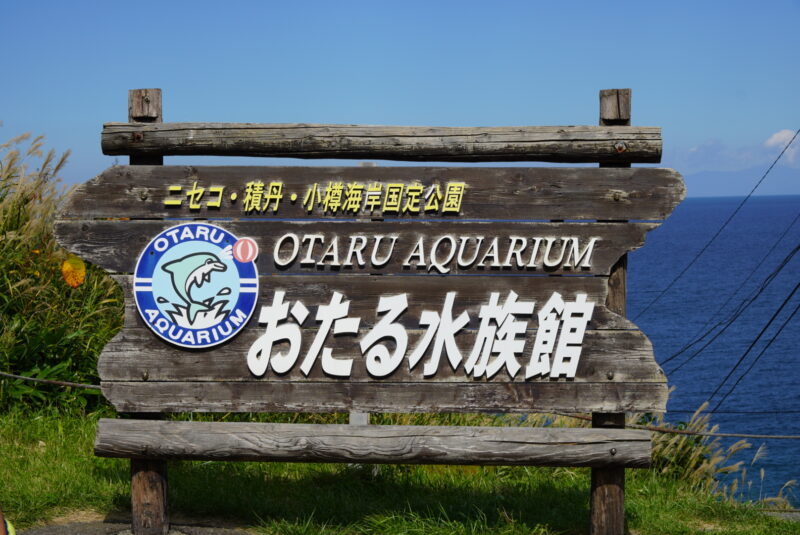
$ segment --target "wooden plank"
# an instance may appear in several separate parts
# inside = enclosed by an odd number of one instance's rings
[[[159,340],[148,329],[126,329],[109,342],[101,354],[98,370],[102,380],[193,381],[247,381],[257,379],[248,369],[247,360],[248,349],[254,340],[263,330],[254,328],[246,329],[231,343],[208,350],[185,351]],[[664,382],[664,377],[652,356],[652,346],[643,333],[636,331],[587,331],[584,337],[582,351],[574,382],[614,382],[618,383],[641,382]],[[317,361],[307,376],[298,369],[316,333],[310,329],[305,335],[298,360],[289,372],[278,375],[270,368],[259,380],[266,382],[369,382],[378,380],[368,374],[364,356],[358,348],[357,341],[367,330],[361,331],[358,338],[350,338],[329,336],[324,347],[330,347],[336,358],[353,360],[351,375],[346,378],[327,376]],[[437,383],[452,382],[470,383],[477,380],[466,374],[463,366],[475,341],[475,330],[459,334],[456,339],[463,356],[462,365],[453,370],[443,355],[433,375],[424,376],[423,368],[430,360],[432,349],[428,349],[414,369],[409,369],[408,356],[424,336],[424,330],[407,331],[409,348],[399,368],[386,378],[380,378],[381,382],[429,382],[433,389]],[[531,332],[526,338],[524,356],[517,359],[522,368],[513,379],[504,368],[491,379],[492,383],[525,383],[525,368],[529,362],[535,333]],[[553,380],[548,377],[537,377],[526,381],[547,382]],[[285,344],[274,347],[272,355],[285,350]]]
[[[471,277],[448,277],[446,286],[439,278],[425,277],[411,292],[404,277],[350,277],[352,285],[343,287],[346,276],[293,277],[267,277],[266,282],[262,281],[260,303],[270,305],[274,291],[283,289],[289,302],[302,301],[309,310],[309,318],[315,318],[317,303],[327,303],[335,290],[360,299],[352,301],[348,316],[361,318],[358,334],[351,336],[328,336],[325,343],[337,357],[354,359],[350,380],[370,381],[358,342],[377,322],[375,307],[381,295],[407,294],[410,308],[396,320],[408,333],[408,347],[403,358],[409,358],[425,334],[425,328],[419,322],[423,310],[440,310],[446,292],[455,291],[453,318],[466,311],[470,321],[454,337],[465,363],[475,343],[479,309],[486,303],[490,292]],[[129,300],[126,309],[126,327],[106,347],[99,360],[98,369],[103,380],[246,380],[252,377],[247,367],[246,356],[251,346],[265,330],[257,325],[258,313],[235,339],[224,345],[213,349],[187,352],[162,341],[147,326]],[[652,355],[652,346],[645,336],[629,322],[597,305],[585,335],[576,381],[664,381],[663,376]],[[565,300],[572,300],[577,293],[585,293],[589,300],[602,304],[605,294],[605,280],[597,277],[495,277],[490,281],[501,296],[513,289],[524,299],[542,303],[558,289]],[[409,381],[423,379],[423,368],[431,358],[432,346],[428,346],[414,370],[408,370],[406,363],[384,380]],[[425,377],[425,381],[470,381],[462,367],[454,371],[443,356],[434,375]],[[533,316],[519,318],[526,321],[525,345],[517,361],[526,367],[536,334],[538,320],[535,309]],[[263,380],[333,380],[324,374],[317,362],[307,377],[297,370],[297,362],[295,368],[277,378],[269,371]],[[302,345],[298,356],[302,359],[317,332],[315,320],[307,319],[304,323]],[[502,370],[493,380],[507,382],[511,378]],[[130,278],[124,278],[126,293],[130,294]],[[283,343],[273,348],[273,353],[286,350]],[[515,380],[524,381],[524,371]]]
[[[303,124],[208,123],[165,123],[157,125],[143,125],[135,123],[105,123],[100,140],[105,155],[128,155],[133,154],[252,156],[306,158],[379,159],[409,161],[435,161],[458,162],[502,161],[589,162],[611,160],[624,162],[660,163],[662,146],[661,129],[656,127],[536,126],[490,127],[421,127]]]
[[[370,423],[370,413],[358,412],[353,411],[349,413],[349,421],[348,425],[356,426],[369,425]]]
[[[612,312],[603,304],[607,294],[607,277],[593,277],[453,276],[416,276],[396,277],[353,275],[281,276],[283,275],[261,276],[258,301],[262,306],[271,304],[276,290],[286,291],[285,300],[302,301],[309,311],[309,318],[315,317],[319,304],[329,304],[334,292],[338,292],[351,301],[348,315],[361,318],[362,327],[372,327],[376,319],[376,306],[381,296],[388,295],[406,294],[410,308],[395,321],[407,328],[418,328],[422,310],[440,311],[447,293],[456,292],[453,309],[454,317],[466,311],[470,317],[466,329],[478,328],[480,307],[486,304],[492,292],[499,292],[503,300],[510,291],[516,292],[521,300],[532,300],[541,305],[555,292],[559,292],[564,300],[574,300],[578,293],[586,294],[588,300],[596,303],[588,329],[639,330],[632,322]],[[132,300],[132,276],[118,274],[114,278],[122,285],[126,296],[125,320],[127,327],[144,326]],[[531,317],[528,328],[535,329],[537,318]],[[315,323],[309,319],[303,324],[309,326]]]
[[[646,233],[659,225],[652,223],[540,223],[420,221],[405,221],[392,223],[365,221],[358,222],[338,221],[311,222],[263,221],[214,221],[214,225],[224,228],[236,236],[255,238],[260,253],[256,263],[259,274],[292,273],[316,274],[321,273],[441,274],[477,273],[504,274],[609,274],[612,265],[625,253],[643,245]],[[111,272],[132,273],[140,253],[159,233],[179,223],[175,221],[105,221],[61,221],[55,224],[55,233],[62,246],[77,255]],[[415,256],[421,236],[423,258]],[[325,255],[334,246],[335,254]]]
[[[129,218],[245,219],[252,218],[371,218],[375,217],[424,219],[561,220],[663,220],[686,195],[682,177],[672,169],[644,168],[631,169],[480,167],[297,167],[114,166],[75,189],[58,216],[62,219]],[[315,183],[323,195],[329,183],[368,185],[374,183],[419,183],[426,187],[439,185],[443,194],[449,182],[464,182],[465,188],[459,214],[429,211],[418,214],[369,212],[363,209],[357,213],[325,212],[317,205],[310,215],[302,203]],[[282,183],[282,196],[276,213],[272,209],[248,213],[243,211],[246,183],[255,181]],[[190,209],[187,194],[196,186],[205,190],[198,209]],[[219,207],[207,206],[218,198],[210,192],[210,187],[223,187]],[[168,186],[181,187],[180,192],[170,194]],[[165,201],[181,201],[179,206],[165,206]],[[294,203],[290,201],[292,193],[298,196]]]
[[[347,462],[370,463],[584,466],[622,466],[643,468],[649,466],[651,446],[649,432],[636,430],[569,429],[516,427],[402,426],[383,426],[327,424],[289,424],[221,422],[194,422],[100,419],[95,444],[95,454],[102,457],[157,458],[171,460],[267,461],[286,462]]]
[[[121,412],[398,412],[406,413],[423,412],[500,412],[517,413],[540,412],[665,412],[668,393],[666,383],[604,383],[547,382],[494,384],[490,383],[442,383],[433,388],[429,383],[331,382],[281,383],[277,382],[104,382],[100,383],[105,397]]]

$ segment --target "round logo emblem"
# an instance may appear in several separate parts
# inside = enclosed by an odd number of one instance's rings
[[[238,239],[228,231],[213,225],[202,223],[188,223],[169,228],[157,235],[140,254],[134,273],[134,293],[138,311],[151,330],[168,342],[185,348],[205,348],[221,344],[235,336],[248,321],[255,307],[258,291],[258,281],[255,263],[257,248],[255,241],[249,238]]]

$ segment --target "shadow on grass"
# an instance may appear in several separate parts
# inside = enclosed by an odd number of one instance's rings
[[[588,523],[588,470],[521,467],[367,466],[266,463],[180,462],[169,464],[169,497],[171,510],[186,515],[213,515],[222,519],[229,518],[249,525],[292,524],[302,525],[311,522],[331,528],[369,525],[387,519],[407,518],[437,524],[492,527],[513,524],[520,528],[546,527],[557,532],[584,533]],[[129,508],[129,495],[120,495],[117,504],[122,508]]]

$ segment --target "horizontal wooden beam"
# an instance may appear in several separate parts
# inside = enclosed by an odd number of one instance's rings
[[[604,126],[434,127],[367,126],[359,125],[273,124],[232,123],[105,123],[101,139],[103,153],[109,155],[206,155],[346,159],[375,159],[409,161],[470,162],[512,161],[656,163],[661,161],[662,146],[661,129],[657,127]]]
[[[144,381],[131,382],[101,381],[103,394],[119,412],[344,412],[348,411],[402,413],[431,412],[497,412],[522,413],[556,411],[561,412],[665,412],[668,394],[666,382],[603,383],[553,382],[505,383],[478,382],[444,383],[432,387],[431,383],[341,382],[302,382],[230,381],[208,382],[168,381],[164,382]]]
[[[647,431],[616,429],[575,429],[508,427],[405,426],[196,422],[100,419],[95,444],[95,454],[102,457],[143,458],[178,460],[393,463],[412,464],[447,464],[647,467],[650,463],[651,448],[650,435]]]
[[[533,274],[608,275],[612,266],[622,255],[643,245],[646,233],[658,226],[653,223],[531,223],[438,221],[434,223],[409,220],[402,223],[330,221],[304,222],[303,221],[212,221],[237,236],[247,236],[256,240],[260,253],[256,266],[259,274],[299,273],[315,275],[321,272],[348,274],[380,273],[384,275],[439,274],[445,270],[450,274]],[[56,236],[62,246],[86,260],[114,273],[133,273],[140,253],[153,238],[177,223],[169,220],[109,221],[58,221],[55,225]],[[385,236],[379,243],[378,258],[387,257],[386,263],[376,268],[371,262],[360,263],[351,258],[349,265],[302,264],[301,260],[308,255],[318,262],[328,246],[335,241],[342,250],[338,264],[346,264],[350,242],[360,236],[365,237],[367,262],[376,246],[375,236]],[[477,257],[471,265],[460,267],[455,257],[445,266],[438,269],[431,265],[430,250],[438,239],[449,237],[457,244],[465,236],[464,258]],[[281,266],[276,260],[276,248],[287,234],[297,235],[302,244],[294,262]],[[404,264],[420,236],[428,236],[424,243],[427,255],[424,264],[413,268]],[[507,259],[513,236],[522,237],[525,241],[524,253],[518,255],[523,263],[500,267]],[[590,265],[575,265],[573,251],[575,242],[582,248],[593,242]],[[478,265],[496,236],[500,250],[498,261]],[[446,239],[437,251],[438,258],[446,259],[450,253],[451,242]],[[278,257],[286,261],[291,253],[291,243],[281,246]],[[534,253],[534,236],[543,242],[530,265],[531,257]],[[560,257],[562,261],[548,267],[545,263],[546,256],[552,260]],[[302,239],[311,235],[321,237],[313,244]],[[545,246],[553,242],[552,252]]]
[[[62,219],[138,218],[235,219],[306,219],[311,218],[342,219],[436,219],[453,221],[461,219],[526,220],[664,220],[684,198],[685,188],[681,175],[672,169],[653,168],[523,167],[443,167],[211,166],[114,166],[76,188],[68,198],[58,216]],[[443,194],[451,182],[464,183],[465,190],[458,214],[424,210],[415,213],[371,211],[364,209],[354,212],[324,210],[315,203],[310,213],[305,200],[317,192],[321,200],[332,185],[359,184],[365,193],[375,182],[383,187],[380,198],[384,198],[388,184],[423,185],[427,191],[437,185]],[[280,206],[247,213],[244,208],[248,182],[269,185],[275,181],[282,186]],[[189,194],[193,191],[202,194],[195,209],[190,209]]]
[[[557,290],[565,300],[574,300],[578,293],[585,293],[588,300],[596,303],[588,329],[613,330],[639,330],[637,326],[625,318],[609,310],[605,305],[608,293],[607,277],[534,277],[504,276],[496,275],[486,277],[449,277],[433,276],[391,277],[376,275],[345,275],[289,276],[275,275],[259,277],[259,301],[268,304],[272,302],[275,290],[285,290],[286,299],[303,301],[309,311],[309,318],[314,318],[320,304],[327,304],[336,290],[351,299],[349,315],[361,317],[361,328],[369,328],[377,321],[376,304],[382,295],[407,294],[409,309],[394,321],[409,329],[420,329],[419,318],[421,311],[440,309],[447,293],[453,291],[458,294],[454,302],[454,312],[457,316],[463,311],[471,315],[465,330],[478,329],[480,308],[487,303],[491,292],[498,292],[504,297],[512,290],[524,300],[533,300],[542,305]],[[133,301],[133,277],[129,275],[112,275],[125,291],[125,329],[147,328]],[[528,329],[535,329],[538,321],[535,313],[530,319]],[[253,340],[244,331],[241,335],[249,345]],[[216,353],[235,343],[231,342],[227,346],[214,348]],[[309,320],[307,325],[315,324]]]

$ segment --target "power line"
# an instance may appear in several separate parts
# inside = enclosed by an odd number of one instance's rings
[[[676,434],[698,436],[730,438],[772,439],[800,440],[800,435],[778,435],[756,434],[720,433],[712,432],[703,432],[659,426],[647,426],[635,424],[625,424],[626,428],[640,429],[655,432],[670,434]],[[577,414],[559,413],[549,413],[560,416],[573,418],[588,421],[592,421],[591,417]]]
[[[688,271],[716,239],[749,199],[794,141],[800,132],[799,128],[792,138],[786,145],[752,189],[707,243],[701,249],[689,263],[684,268],[655,298],[648,303],[644,309],[634,317],[634,321],[644,314],[657,302],[661,299],[666,292],[670,290],[675,283]]]
[[[715,325],[702,337],[697,342],[709,335],[716,328],[722,326],[722,328],[716,333],[707,342],[684,361],[671,370],[670,373],[675,373],[691,361],[701,353],[729,328],[743,313],[766,289],[776,278],[779,273],[786,267],[791,260],[800,250],[800,244],[790,252],[762,282],[758,287],[753,290],[749,296],[742,300],[742,301],[727,319],[720,321]],[[661,364],[663,366],[681,354],[683,349],[663,361]]]
[[[750,272],[746,278],[718,309],[715,313],[711,314],[702,327],[696,332],[692,341],[687,343],[680,349],[661,363],[662,365],[672,360],[703,339],[707,336],[716,328],[724,323],[724,320],[719,322],[707,330],[705,329],[712,322],[713,318],[721,314],[736,295],[738,295],[740,290],[744,288],[790,230],[800,218],[800,211],[775,241],[767,252],[762,256],[760,261]]]
[[[663,433],[702,436],[715,437],[730,437],[743,438],[766,439],[777,439],[800,440],[800,435],[774,435],[752,434],[715,433],[707,432],[701,432],[663,427],[655,426],[645,426],[634,424],[627,424],[626,427]],[[10,378],[54,385],[70,387],[75,387],[96,390],[101,390],[100,386],[94,385],[43,379],[17,375],[4,372],[0,372],[0,376]],[[592,417],[575,414],[557,413],[550,413],[562,416],[591,421]]]
[[[0,376],[15,379],[54,385],[95,390],[101,390],[101,386],[62,381],[52,380],[30,377],[12,374],[4,372],[0,372]]]
[[[800,287],[800,283],[798,283],[782,303],[779,308],[775,311],[765,326],[761,330],[755,339],[751,343],[736,363],[710,396],[709,399],[713,398],[741,364],[752,349],[791,299]]]
[[[712,412],[717,415],[722,414],[745,415],[773,415],[796,414],[800,414],[800,410],[785,410],[777,409],[775,410],[754,411],[744,410],[716,410]],[[682,409],[668,409],[667,413],[695,414],[696,410]]]
[[[800,308],[800,302],[789,316],[781,325],[773,336],[751,363],[749,367],[742,373],[730,389],[710,412],[715,412],[720,406],[730,395],[736,388],[744,377],[748,375],[760,358],[777,338],[789,322],[797,313]]]

